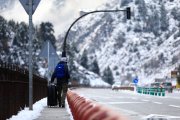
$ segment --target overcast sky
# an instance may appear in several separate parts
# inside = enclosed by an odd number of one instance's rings
[[[82,10],[95,10],[102,4],[108,0],[58,0],[41,0],[41,1],[35,12],[33,16],[33,20],[34,24],[39,24],[39,23],[48,21],[52,22],[54,26],[55,32],[56,38],[57,36],[57,35],[63,31],[67,31],[67,30],[70,25],[79,15],[79,11]],[[28,16],[18,0],[16,0],[14,7],[12,6],[4,11],[3,13],[1,10],[0,15],[2,15],[7,19],[14,19],[18,21],[23,21],[27,23],[28,23]],[[55,1],[61,2],[62,3],[58,6],[52,3],[55,3]],[[0,1],[4,1],[2,0],[0,0]]]

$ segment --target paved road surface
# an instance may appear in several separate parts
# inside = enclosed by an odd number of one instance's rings
[[[79,89],[72,90],[74,91],[85,97],[98,102],[99,103],[105,105],[118,112],[126,116],[131,120],[147,120],[147,119],[148,118],[152,118],[148,120],[180,120],[180,92],[171,94],[172,93],[167,93],[165,97],[138,94],[133,92],[123,91],[113,91],[110,89],[88,89],[83,88]],[[154,118],[162,118],[160,119],[153,119]]]

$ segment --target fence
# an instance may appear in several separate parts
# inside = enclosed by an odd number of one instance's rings
[[[13,115],[17,114],[18,111],[26,106],[28,106],[29,102],[28,103],[29,97],[29,81],[28,72],[27,70],[16,66],[1,62],[0,65],[0,120],[4,120],[11,117]],[[47,80],[36,75],[33,75],[33,103],[47,96]]]

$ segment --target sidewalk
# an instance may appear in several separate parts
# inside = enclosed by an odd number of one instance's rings
[[[52,107],[51,108],[49,107],[45,107],[43,111],[41,113],[40,117],[34,120],[71,120],[70,115],[67,111],[67,108]]]

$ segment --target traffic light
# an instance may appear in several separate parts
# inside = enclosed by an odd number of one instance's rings
[[[127,19],[131,19],[131,11],[130,7],[127,7],[126,11],[127,13]]]

